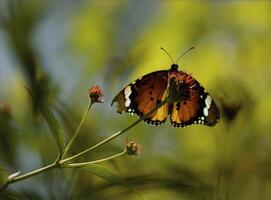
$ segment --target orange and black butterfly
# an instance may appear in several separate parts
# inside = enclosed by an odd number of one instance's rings
[[[171,123],[174,127],[182,127],[193,124],[201,124],[209,126],[214,126],[219,120],[219,111],[214,101],[209,93],[189,74],[183,71],[178,71],[178,65],[174,63],[169,54],[163,49],[168,54],[172,61],[171,69],[167,70],[156,71],[145,75],[139,78],[122,89],[113,100],[111,106],[116,101],[118,105],[118,112],[121,113],[124,111],[130,114],[136,114],[141,117],[148,113],[165,99],[169,93],[169,86],[172,79],[178,84],[173,84],[173,91],[178,94],[173,94],[175,97],[174,102],[170,101],[162,106],[157,110],[145,118],[144,121],[152,125],[162,125],[167,119],[169,115]],[[177,59],[177,62],[184,54],[190,50],[190,49]]]

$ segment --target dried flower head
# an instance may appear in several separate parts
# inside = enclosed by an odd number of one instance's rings
[[[243,112],[244,116],[248,116],[253,115],[253,109],[255,108],[254,104],[255,102],[252,95],[245,84],[239,79],[232,77],[230,77],[226,79],[220,78],[220,79],[216,81],[217,89],[216,87],[217,95],[217,99],[219,99],[221,108],[225,122],[229,125],[231,125],[236,120],[239,115]]]
[[[4,115],[5,116],[11,116],[11,108],[9,104],[0,102],[0,114]]]
[[[140,154],[140,150],[141,146],[135,141],[129,141],[131,142],[126,142],[126,146],[127,154],[130,155],[138,155]]]
[[[103,94],[103,93],[102,89],[98,86],[93,86],[89,88],[89,98],[90,98],[92,103],[103,103],[103,98],[102,100]]]

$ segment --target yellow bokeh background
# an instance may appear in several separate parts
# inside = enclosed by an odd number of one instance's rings
[[[35,103],[43,103],[52,109],[60,121],[65,132],[65,137],[69,138],[77,126],[88,101],[87,92],[89,87],[98,84],[103,88],[105,103],[93,106],[89,114],[88,119],[72,151],[77,152],[124,128],[134,121],[138,117],[116,113],[116,106],[110,107],[111,100],[126,85],[145,74],[158,70],[170,68],[171,60],[159,47],[165,48],[175,60],[186,50],[193,46],[197,47],[179,60],[180,69],[189,73],[209,91],[219,108],[222,120],[214,127],[195,125],[178,129],[172,128],[169,122],[160,127],[151,127],[143,122],[124,135],[98,150],[80,159],[91,160],[115,153],[122,149],[125,138],[137,140],[142,146],[141,155],[136,157],[124,157],[102,164],[109,169],[121,175],[131,187],[137,190],[148,199],[226,199],[271,199],[271,174],[270,167],[271,145],[271,95],[270,90],[271,78],[271,3],[267,1],[184,1],[171,0],[167,1],[117,1],[68,1],[40,3],[32,1],[24,1],[17,3],[0,2],[0,82],[0,105],[9,105],[11,109],[10,121],[1,120],[0,166],[10,172],[19,171],[28,171],[51,161],[56,154],[56,146],[48,128],[42,118],[35,109]],[[57,199],[141,199],[139,195],[125,187],[119,186],[82,171],[74,172],[50,172],[48,177],[38,177],[11,186],[9,192],[22,198]],[[24,88],[24,84],[36,91],[39,98],[39,102],[32,102]],[[29,184],[39,185],[29,189]]]

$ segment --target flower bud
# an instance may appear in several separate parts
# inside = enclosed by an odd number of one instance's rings
[[[102,100],[103,94],[103,93],[102,89],[98,86],[93,86],[89,88],[89,92],[88,93],[92,103],[103,103],[103,98]]]
[[[127,142],[126,145],[127,154],[130,155],[138,155],[140,154],[140,150],[141,146],[135,141],[129,141],[131,142]]]

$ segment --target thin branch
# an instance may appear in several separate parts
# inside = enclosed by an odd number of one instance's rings
[[[8,185],[12,183],[18,182],[33,176],[37,175],[46,171],[52,170],[53,169],[59,167],[58,163],[53,163],[49,165],[38,169],[25,174],[20,176],[17,176],[7,182]]]
[[[93,104],[91,100],[90,100],[87,108],[80,122],[78,127],[77,127],[76,131],[73,136],[70,140],[68,144],[64,150],[63,155],[62,153],[62,158],[66,155],[71,147],[71,145],[72,145],[80,130],[83,124],[90,109]]]
[[[77,163],[71,163],[64,166],[64,167],[75,168],[83,167],[87,165],[94,164],[110,160],[123,155],[127,154],[126,148],[125,150],[124,150],[121,152],[117,154],[101,159],[87,162]]]
[[[85,154],[90,151],[96,149],[96,148],[101,146],[106,143],[107,143],[117,137],[128,131],[128,130],[132,128],[145,119],[151,114],[157,110],[162,106],[168,102],[169,98],[167,98],[164,100],[148,113],[140,118],[124,129],[120,131],[117,132],[99,143],[75,155],[65,159],[61,160],[60,163],[64,163],[74,159],[84,154]]]
[[[80,167],[105,161],[112,159],[125,154],[128,153],[126,149],[120,153],[109,157],[94,161],[87,162],[81,163],[76,163],[66,164],[65,166],[65,163],[86,153],[106,143],[121,135],[129,130],[145,119],[151,114],[157,110],[162,106],[167,103],[169,98],[167,98],[164,100],[148,113],[124,129],[120,131],[119,131],[106,139],[95,145],[77,154],[66,159],[58,160],[51,164],[22,175],[18,176],[15,177],[7,181],[3,188],[0,189],[0,190],[4,189],[9,185],[23,180],[31,177],[51,170],[57,168],[69,167],[70,168]],[[92,104],[91,102],[90,102],[86,111],[75,133],[71,139],[64,152],[67,153],[78,133],[83,123]]]

